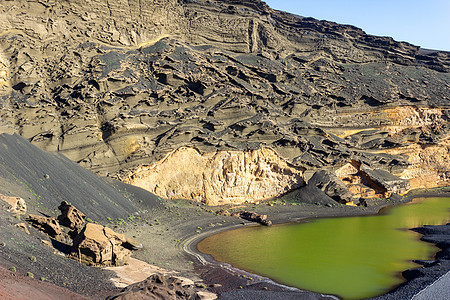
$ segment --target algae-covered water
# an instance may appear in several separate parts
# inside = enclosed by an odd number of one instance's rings
[[[418,266],[411,261],[417,259],[431,259],[438,250],[433,244],[420,241],[420,235],[407,229],[427,225],[436,225],[450,222],[450,198],[429,198],[427,199],[416,199],[413,203],[392,207],[375,216],[316,219],[306,223],[280,225],[269,227],[257,226],[225,232],[207,238],[198,244],[199,251],[212,255],[216,260],[229,263],[236,267],[271,278],[280,283],[316,292],[338,295],[345,299],[359,299],[376,296],[384,293],[404,281],[399,272]]]

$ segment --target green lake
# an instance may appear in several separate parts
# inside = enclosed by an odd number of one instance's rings
[[[412,203],[391,207],[373,216],[313,219],[303,223],[278,225],[270,227],[254,226],[224,232],[207,238],[198,244],[199,251],[213,256],[217,261],[226,262],[238,268],[268,277],[279,283],[316,292],[337,295],[345,299],[360,299],[381,295],[404,281],[400,274],[404,270],[416,267],[412,260],[417,259],[430,260],[438,250],[433,244],[420,241],[420,234],[406,229],[428,225],[438,225],[450,222],[450,198],[415,199]]]

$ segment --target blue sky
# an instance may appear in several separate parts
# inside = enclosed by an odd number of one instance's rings
[[[270,6],[275,9],[286,11],[303,16],[345,24],[350,24],[361,28],[368,34],[393,37],[396,41],[406,41],[415,45],[425,48],[450,51],[450,0],[336,0],[263,0]]]

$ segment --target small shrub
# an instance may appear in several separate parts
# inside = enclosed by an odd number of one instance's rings
[[[16,268],[17,267],[12,266],[14,267],[10,267],[8,270],[15,273],[17,271]]]
[[[26,275],[27,276],[31,278],[34,278],[34,274],[30,272],[27,272]]]
[[[34,262],[38,261],[37,260],[35,256],[30,256],[29,259],[30,261]]]
[[[92,219],[88,218],[86,218],[86,221],[90,223],[94,222],[93,221]]]

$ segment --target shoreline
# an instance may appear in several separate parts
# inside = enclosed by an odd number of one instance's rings
[[[132,258],[139,260],[136,269],[124,268],[121,275],[130,278],[129,284],[140,281],[145,275],[150,276],[152,272],[188,279],[196,284],[206,286],[205,290],[217,294],[220,299],[256,299],[260,298],[279,299],[339,299],[332,295],[325,295],[280,284],[269,278],[252,274],[225,263],[221,263],[198,252],[196,247],[197,243],[208,236],[246,226],[262,226],[236,217],[215,215],[214,211],[224,207],[211,207],[191,201],[158,200],[153,202],[131,220],[127,219],[122,225],[109,223],[116,232],[122,233],[137,240],[143,244],[144,248],[133,253]],[[35,274],[37,278],[44,277],[48,283],[65,288],[67,293],[73,293],[82,298],[102,299],[119,291],[122,287],[115,285],[121,277],[114,268],[98,268],[81,265],[77,262],[58,255],[49,255],[52,250],[42,243],[43,236],[31,227],[31,236],[15,229],[7,230],[19,220],[9,220],[7,211],[0,211],[4,218],[0,219],[0,224],[11,236],[2,236],[0,251],[0,265],[6,269],[12,266],[17,266],[17,284],[25,283],[25,274],[29,271]],[[413,191],[407,195],[389,201],[381,200],[375,205],[370,207],[328,206],[302,203],[278,202],[269,206],[268,203],[249,204],[237,209],[254,211],[260,214],[267,214],[274,224],[301,222],[308,219],[336,217],[366,216],[375,215],[385,207],[408,202],[415,198],[424,197],[450,197],[450,186],[443,193],[442,189],[427,191]],[[398,295],[397,289],[418,292],[420,288],[431,283],[436,276],[422,273],[427,268],[420,268],[419,272],[408,272],[419,279],[412,279],[384,295],[379,299],[400,299],[390,295]],[[137,201],[148,201],[148,193],[123,185],[121,190]],[[36,255],[37,263],[30,262],[28,255]],[[437,269],[438,265],[427,262],[425,266]],[[408,286],[409,281],[414,281],[412,289]],[[139,272],[139,278],[130,276]],[[426,280],[420,280],[423,276],[428,276]],[[24,250],[24,254],[16,255]],[[29,245],[25,250],[23,245]],[[77,276],[82,276],[81,282]],[[445,267],[450,269],[450,264]]]
[[[197,259],[196,268],[199,272],[208,274],[208,276],[202,276],[207,282],[211,280],[210,285],[214,286],[212,279],[219,277],[221,278],[220,283],[221,287],[212,290],[220,295],[220,299],[231,299],[239,294],[249,294],[244,292],[236,293],[236,275],[240,276],[256,278],[261,282],[276,288],[273,290],[279,293],[280,299],[286,296],[285,293],[295,294],[302,297],[312,297],[316,299],[340,299],[335,295],[325,295],[315,292],[301,289],[284,285],[276,282],[272,279],[237,268],[229,264],[216,261],[212,256],[200,252],[197,248],[198,243],[208,237],[224,231],[234,230],[243,226],[233,225],[215,230],[205,232],[198,236],[192,235],[183,241],[183,251],[188,255]],[[450,191],[442,191],[431,189],[433,191],[413,190],[398,201],[377,206],[377,210],[360,211],[360,214],[348,211],[337,214],[335,212],[325,213],[313,216],[302,216],[295,219],[277,216],[274,220],[274,224],[281,224],[298,223],[310,219],[361,216],[371,216],[379,214],[385,209],[394,205],[409,203],[415,199],[420,198],[450,197]],[[415,291],[420,287],[416,284],[411,284],[412,278],[404,277],[404,274],[414,269],[410,269],[399,272],[399,276],[405,279],[406,281],[394,287],[384,294],[371,299],[398,299],[398,290],[410,289]],[[248,280],[242,279],[237,282],[244,284],[248,287]],[[437,250],[434,257],[438,255],[442,250]],[[243,285],[238,285],[239,290],[242,290]],[[268,288],[267,286],[262,289],[267,292]],[[257,292],[261,289],[258,288],[252,292]],[[215,273],[212,277],[210,273]],[[414,230],[414,227],[408,230]],[[419,239],[423,240],[424,236]],[[253,226],[261,226],[256,224]],[[209,268],[214,270],[207,270]]]

